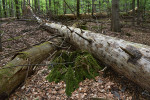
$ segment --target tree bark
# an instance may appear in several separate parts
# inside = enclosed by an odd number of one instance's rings
[[[112,0],[112,12],[111,25],[111,30],[115,32],[120,32],[121,30],[120,26],[119,13],[119,0]]]
[[[61,35],[68,38],[68,42],[69,42],[83,50],[87,50],[100,60],[104,62],[105,64],[110,65],[113,69],[127,77],[129,79],[136,83],[142,87],[150,91],[150,47],[145,45],[140,44],[131,42],[116,38],[100,34],[94,33],[90,31],[84,30],[78,28],[70,27],[53,23],[46,23],[42,25],[46,26],[44,27],[48,27],[51,29],[56,29],[60,34]],[[33,15],[38,21],[39,23],[43,23],[42,19],[41,19],[34,14],[31,8],[30,9]]]
[[[80,15],[80,0],[77,0],[77,16],[79,19]]]
[[[4,13],[4,17],[7,17],[6,7],[5,0],[2,0],[3,8]]]
[[[2,39],[1,33],[0,31],[0,52],[2,52],[2,44],[1,37]]]
[[[51,0],[49,0],[49,11],[51,8]]]
[[[141,1],[137,0],[137,25],[141,24],[140,23],[140,12],[141,14],[140,9],[140,2]]]
[[[20,17],[19,4],[18,0],[15,0],[16,10],[16,16],[18,20]]]
[[[135,0],[132,0],[132,12],[133,20],[132,25],[135,25]]]
[[[27,76],[28,75],[34,71],[33,68],[34,68],[36,64],[38,64],[48,57],[50,52],[54,51],[55,47],[49,42],[46,42],[38,46],[36,46],[30,49],[20,53],[16,56],[13,60],[3,67],[0,67],[0,97],[2,100],[2,97],[7,96],[9,96],[11,92],[23,82]],[[26,65],[28,66],[23,66]]]
[[[92,16],[94,19],[94,14],[95,10],[93,9],[95,9],[95,5],[94,4],[95,0],[92,0]]]
[[[2,3],[0,1],[0,18],[4,17],[3,16],[2,11]]]

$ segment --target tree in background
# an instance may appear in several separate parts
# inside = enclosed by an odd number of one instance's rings
[[[20,9],[18,0],[15,0],[16,10],[16,16],[18,20],[20,17]]]
[[[80,15],[80,0],[77,0],[77,16],[79,19]]]
[[[120,32],[121,30],[120,25],[119,12],[119,0],[112,0],[112,11],[111,24],[111,30],[115,32]]]
[[[132,25],[135,25],[135,0],[132,0],[132,14],[133,18]]]
[[[137,25],[141,24],[140,23],[140,12],[141,14],[140,9],[140,2],[141,1],[137,0]]]
[[[4,17],[7,17],[6,9],[6,5],[5,0],[2,0],[3,7]]]
[[[2,52],[2,44],[1,37],[2,39],[1,33],[0,31],[0,52]]]
[[[96,9],[95,3],[94,5],[95,0],[92,0],[92,16],[94,19],[94,13]]]

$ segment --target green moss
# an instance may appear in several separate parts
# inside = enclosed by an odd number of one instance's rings
[[[26,60],[29,56],[28,57],[29,53],[27,52],[20,52],[20,55],[19,53],[18,57],[24,59],[22,60]]]
[[[97,72],[103,68],[99,66],[97,62],[93,57],[92,55],[87,52],[83,51],[68,52],[66,51],[60,51],[58,52],[57,52],[53,60],[53,63],[54,61],[55,65],[53,65],[53,68],[49,74],[46,79],[50,82],[55,81],[56,83],[62,80],[66,82],[66,94],[69,96],[71,96],[71,94],[75,89],[79,87],[78,85],[79,83],[87,78],[90,79],[94,79],[95,77],[96,76],[100,74]],[[66,63],[68,62],[73,62],[71,63]],[[63,64],[58,64],[60,63],[65,63]],[[52,67],[51,65],[50,67]]]
[[[34,47],[39,47],[43,46],[47,44],[50,44],[50,42],[45,42],[41,44]]]
[[[80,28],[84,30],[87,30],[88,29],[86,25],[81,25]]]

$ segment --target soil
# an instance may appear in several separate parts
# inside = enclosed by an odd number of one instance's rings
[[[64,81],[60,82],[57,84],[53,82],[49,83],[45,78],[51,70],[48,70],[48,66],[40,66],[37,70],[35,74],[26,79],[26,80],[19,88],[15,90],[15,92],[10,95],[9,100],[23,100],[21,99],[31,100],[35,99],[40,100],[50,100],[77,99],[81,99],[100,100],[104,99],[111,100],[115,99],[116,100],[150,100],[150,93],[147,91],[143,89],[123,76],[117,73],[107,66],[105,71],[99,71],[99,76],[95,77],[95,80],[91,80],[87,79],[80,83],[79,85],[80,85],[78,89],[77,89],[73,92],[71,97],[67,97],[65,93],[65,88],[66,86]],[[49,39],[52,35],[46,31],[40,28],[38,24],[36,22],[12,20],[12,21],[5,22],[1,24],[0,30],[2,30],[3,35],[2,40],[3,48],[3,52],[0,52],[1,57],[0,60],[0,66],[3,66],[9,62],[18,49],[19,50],[20,50],[24,48],[29,48],[33,45]],[[111,36],[120,38],[126,40],[143,44],[148,45],[150,45],[150,31],[147,24],[145,27],[137,26],[132,26],[131,23],[124,23],[124,21],[122,21],[123,25],[122,31],[120,33],[112,32],[110,30],[110,20],[108,19],[99,19],[95,22],[87,21],[87,30],[91,30],[92,31],[97,32],[97,34],[103,34]],[[61,21],[62,24],[71,25],[78,20],[73,20],[71,21]],[[49,60],[46,60],[41,63],[45,64],[49,63]]]

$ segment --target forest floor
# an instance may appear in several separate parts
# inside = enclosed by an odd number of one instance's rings
[[[120,100],[150,100],[150,93],[145,90],[144,90],[123,76],[117,73],[110,68],[106,68],[108,69],[104,72],[99,70],[99,76],[95,77],[96,81],[94,80],[89,80],[87,79],[79,84],[79,88],[75,90],[70,98],[71,99],[85,99],[98,100],[95,98],[105,98],[109,100],[117,99]],[[51,37],[51,34],[44,30],[42,30],[36,22],[22,21],[11,21],[7,22],[3,22],[0,28],[1,32],[3,35],[2,39],[3,45],[3,52],[0,53],[0,66],[4,66],[8,61],[10,61],[14,54],[19,50],[24,48],[28,48],[32,47],[32,45],[40,43],[47,40]],[[61,82],[57,84],[53,82],[49,83],[45,78],[48,74],[50,71],[48,70],[48,66],[41,66],[37,68],[37,72],[35,74],[28,78],[26,80],[19,88],[15,90],[9,98],[9,100],[34,100],[32,99],[41,100],[59,100],[68,99],[65,93],[65,88],[66,86],[64,82]],[[87,25],[87,29],[92,31],[97,32],[97,34],[101,33],[107,35],[124,39],[125,40],[131,41],[144,44],[150,46],[150,29],[145,27],[142,28],[137,26],[128,25],[128,23],[124,23],[122,30],[120,33],[111,32],[110,29],[110,21],[107,19],[101,19],[96,22],[87,22],[86,27]],[[61,23],[68,25],[72,25],[77,20],[72,20],[74,21],[68,21],[66,22],[62,21]],[[46,60],[41,63],[46,63],[50,61]]]

